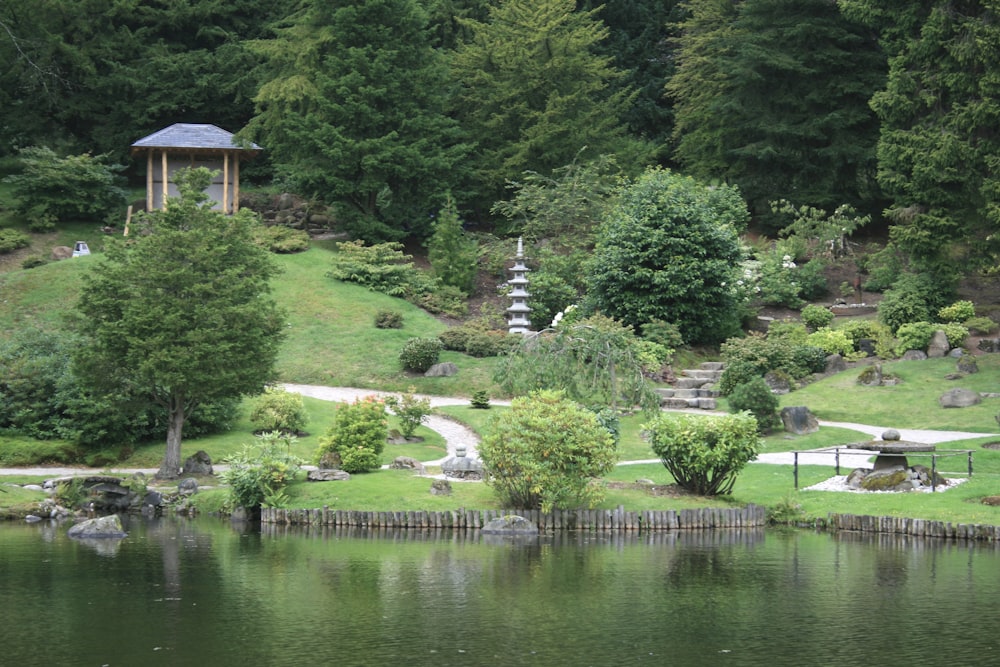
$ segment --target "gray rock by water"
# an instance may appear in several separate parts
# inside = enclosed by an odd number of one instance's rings
[[[939,399],[939,404],[945,408],[956,408],[969,407],[981,403],[982,399],[979,393],[971,390],[956,388],[945,392]]]
[[[210,455],[200,449],[194,454],[186,459],[183,466],[182,474],[187,475],[213,475],[213,470],[212,461]]]
[[[780,413],[781,418],[785,431],[799,435],[817,432],[819,428],[818,420],[816,418],[806,406],[789,406],[782,409]]]
[[[520,516],[514,515],[509,515],[491,520],[481,529],[484,534],[521,535],[537,535],[539,531],[537,525]]]
[[[68,536],[72,538],[86,539],[95,538],[122,538],[128,536],[123,528],[120,517],[117,514],[108,516],[90,519],[84,521],[71,527],[68,532]]]
[[[198,491],[198,484],[196,480],[189,477],[180,481],[178,485],[178,493],[183,496],[190,496],[196,494]]]

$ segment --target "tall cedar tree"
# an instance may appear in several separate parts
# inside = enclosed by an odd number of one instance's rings
[[[433,233],[427,245],[429,261],[436,277],[440,279],[442,283],[456,288],[467,294],[471,294],[474,290],[478,263],[478,246],[476,240],[465,232],[453,198],[449,192],[445,199],[445,203],[433,225]]]
[[[141,392],[168,411],[166,451],[158,476],[171,479],[179,475],[182,434],[186,419],[201,405],[215,400],[259,393],[270,379],[283,332],[283,315],[269,295],[269,279],[278,271],[267,252],[252,243],[252,230],[257,221],[250,215],[225,216],[208,208],[203,192],[212,174],[202,168],[177,173],[176,180],[181,192],[181,199],[170,199],[167,211],[149,214],[146,227],[124,240],[109,243],[103,260],[86,277],[78,305],[80,330],[88,340],[77,352],[79,374],[95,384]]]
[[[277,28],[275,38],[257,42],[254,48],[268,60],[262,71],[263,84],[256,98],[257,112],[247,134],[267,147],[278,167],[301,193],[335,204],[341,221],[357,236],[369,242],[429,236],[431,214],[441,206],[441,194],[448,188],[467,149],[459,139],[458,126],[443,113],[448,87],[444,59],[433,47],[427,15],[417,0],[351,0],[336,3],[306,0],[299,10]]]
[[[891,239],[913,259],[916,268],[948,275],[969,266],[996,266],[1000,258],[1000,99],[1000,3],[993,1],[944,2],[940,0],[915,2],[855,0],[844,2],[845,11],[878,29],[891,63],[886,87],[873,96],[872,105],[882,123],[878,149],[878,179],[891,198]]]
[[[877,44],[858,25],[842,17],[835,3],[824,0],[747,0],[733,3],[714,0],[692,0],[677,43],[679,64],[666,89],[675,101],[676,158],[687,172],[705,181],[720,180],[739,185],[757,213],[767,211],[767,201],[785,198],[797,203],[832,209],[845,202],[861,207],[875,198],[875,145],[879,127],[867,101],[884,80],[885,63]]]
[[[545,174],[574,160],[582,147],[588,148],[584,158],[605,154],[617,154],[622,164],[641,166],[650,153],[649,144],[628,137],[623,117],[634,96],[628,91],[611,87],[623,74],[612,65],[612,58],[596,54],[608,33],[594,11],[575,11],[574,0],[510,0],[491,7],[488,21],[461,20],[472,35],[453,54],[452,71],[460,85],[454,111],[476,146],[472,168],[480,191],[479,205],[485,208],[503,196],[505,182],[529,170]]]

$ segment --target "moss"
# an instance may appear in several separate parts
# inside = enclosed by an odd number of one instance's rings
[[[903,470],[899,470],[885,475],[868,475],[861,483],[861,487],[866,490],[871,491],[883,491],[894,490],[900,485],[908,481],[909,477],[907,471]]]

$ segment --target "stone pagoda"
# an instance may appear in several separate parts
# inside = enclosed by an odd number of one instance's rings
[[[527,316],[531,310],[527,304],[527,299],[530,295],[526,288],[529,282],[526,275],[529,270],[524,264],[523,241],[519,236],[514,266],[510,269],[513,276],[507,283],[512,287],[509,296],[513,303],[507,308],[508,318],[508,329],[510,333],[518,333],[523,334],[529,332],[531,323]]]

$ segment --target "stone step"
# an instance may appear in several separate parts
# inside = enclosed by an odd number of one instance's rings
[[[724,368],[724,362],[703,362],[699,365],[701,370],[722,371]]]
[[[676,397],[663,397],[661,401],[661,409],[698,409],[713,410],[717,408],[717,402],[715,397],[690,397],[686,398]]]
[[[680,377],[674,382],[674,387],[680,389],[697,389],[708,383],[712,381],[693,377]],[[685,373],[688,371],[682,371]]]
[[[681,376],[694,379],[703,380],[707,382],[715,382],[719,380],[722,374],[722,370],[690,369],[681,370]]]

